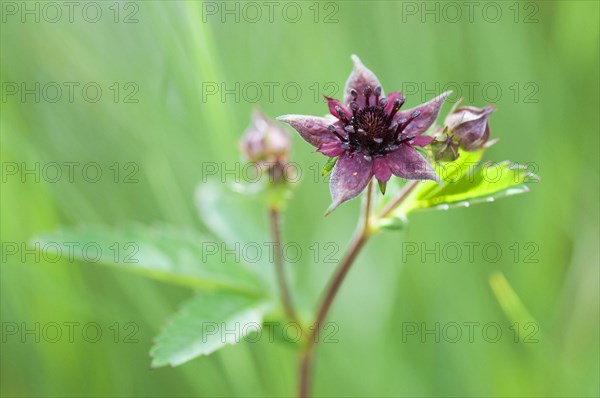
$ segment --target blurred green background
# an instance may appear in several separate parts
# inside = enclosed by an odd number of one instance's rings
[[[202,179],[203,162],[235,163],[239,158],[237,142],[257,104],[271,117],[286,113],[325,114],[326,108],[318,94],[339,96],[351,67],[350,55],[355,53],[375,72],[388,92],[405,87],[409,107],[431,98],[448,83],[474,106],[494,102],[498,110],[491,119],[493,136],[501,138],[485,158],[535,164],[543,180],[527,194],[472,208],[414,214],[407,231],[379,235],[363,252],[342,289],[329,319],[339,324],[338,343],[319,346],[315,392],[320,396],[599,396],[599,296],[598,215],[599,3],[595,1],[477,2],[470,17],[463,3],[383,1],[276,2],[271,16],[265,3],[170,1],[108,2],[89,8],[82,2],[72,12],[59,1],[62,17],[44,2],[2,2],[1,75],[2,81],[1,304],[2,323],[1,390],[2,396],[282,396],[295,391],[296,352],[275,343],[241,344],[175,368],[150,369],[148,351],[163,322],[192,292],[96,265],[36,260],[35,255],[6,255],[7,242],[25,243],[33,234],[65,224],[96,223],[115,225],[127,221],[169,224],[206,230],[197,216],[193,200],[194,189]],[[358,201],[349,202],[327,218],[321,217],[330,200],[327,184],[313,179],[314,165],[325,163],[295,134],[293,160],[304,167],[304,177],[285,216],[284,237],[304,248],[306,255],[289,267],[299,304],[308,316],[335,264],[311,261],[308,248],[315,242],[334,242],[343,250],[356,222]],[[540,327],[534,343],[515,342],[508,320],[488,282],[495,271],[502,272]],[[402,242],[435,245],[496,242],[504,251],[497,262],[486,261],[478,249],[472,262],[464,252],[458,262],[414,255],[402,262]],[[86,182],[77,168],[74,183],[64,177],[54,183],[28,175],[8,173],[6,166],[23,163],[29,168],[54,162],[99,163],[105,176],[97,183]],[[35,334],[7,334],[6,325],[34,328],[35,323],[96,322],[104,333],[98,343],[87,342],[77,332],[72,343],[65,335],[58,342],[35,341]],[[460,324],[463,338],[455,344],[423,333],[423,328],[443,327],[453,322]],[[136,343],[114,342],[115,322],[123,335],[128,322],[136,323]],[[482,337],[482,326],[494,322],[502,326],[502,338],[493,344]],[[92,81],[91,96],[98,85],[103,93],[97,102],[85,101],[81,88]],[[122,183],[128,161],[138,164],[137,183]],[[34,94],[20,95],[23,81],[30,88],[40,82],[40,102]],[[533,263],[525,261],[530,241],[538,248]],[[467,337],[467,322],[478,322],[472,343]],[[238,91],[221,99],[221,83]],[[63,88],[62,97],[53,103],[54,93],[54,81]],[[77,82],[71,102],[64,82]],[[416,335],[406,335],[407,322],[420,327]],[[209,96],[205,89],[216,84],[220,92]],[[117,183],[113,182],[114,162],[121,173]],[[293,86],[302,88],[297,101]],[[255,82],[263,89],[257,99]],[[515,262],[514,244],[521,250]],[[274,86],[272,98],[265,83]]]

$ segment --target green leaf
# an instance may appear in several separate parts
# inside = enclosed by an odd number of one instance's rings
[[[198,186],[196,190],[195,199],[200,216],[204,224],[217,236],[227,243],[232,244],[263,243],[269,241],[267,223],[267,209],[259,194],[260,184],[228,184],[213,179],[209,179]]]
[[[442,181],[442,185],[432,181],[425,181],[418,191],[417,196],[424,196],[435,192],[439,192],[443,187],[457,182],[479,165],[485,151],[485,149],[480,149],[480,150],[469,152],[463,150],[459,150],[459,156],[455,161],[443,162],[445,161],[435,163],[435,170]]]
[[[210,231],[224,241],[231,250],[243,251],[247,247],[259,247],[264,254],[270,249],[264,242],[271,242],[268,226],[268,213],[263,184],[242,183],[229,184],[213,179],[208,179],[197,187],[195,194],[195,202],[201,219]],[[258,261],[248,264],[251,268],[272,291],[277,288],[273,270],[273,264],[268,260],[269,256],[261,256],[262,261]]]
[[[321,175],[324,176],[330,173],[333,168],[335,165],[338,159],[338,157],[334,157],[328,159],[322,171]]]
[[[455,161],[447,162],[444,161],[436,162],[435,167],[436,172],[442,181],[444,185],[441,185],[433,181],[420,181],[413,191],[411,192],[401,205],[388,216],[378,221],[378,227],[393,230],[403,230],[406,226],[407,221],[406,216],[409,212],[417,208],[418,204],[415,201],[415,197],[421,197],[427,195],[433,195],[441,190],[445,185],[457,182],[463,176],[478,165],[484,153],[485,149],[472,152],[460,151],[460,155]],[[380,211],[399,195],[404,187],[409,181],[393,178],[387,183],[387,190],[386,194],[381,196],[377,203],[376,208]]]
[[[415,210],[429,209],[444,210],[455,207],[467,207],[474,203],[492,202],[496,199],[529,191],[526,183],[539,182],[539,177],[522,166],[507,161],[496,164],[488,163],[481,165],[480,162],[486,149],[495,144],[496,140],[487,143],[485,147],[473,152],[459,150],[460,156],[454,161],[446,162],[442,161],[435,164],[436,172],[442,181],[441,185],[431,181],[420,182],[400,205],[386,218],[379,220],[378,227],[392,229],[401,229],[405,223],[407,214]],[[401,188],[393,185],[391,195],[378,204],[379,210],[387,204],[399,193]]]
[[[41,234],[33,238],[31,244],[47,253],[60,255],[63,260],[74,261],[75,259],[114,266],[120,269],[136,272],[152,278],[185,286],[209,290],[222,289],[243,292],[252,295],[259,295],[264,289],[255,273],[232,255],[224,255],[223,244],[207,238],[189,230],[180,230],[167,226],[146,226],[138,224],[130,224],[113,229],[108,227],[87,225],[74,228],[63,228],[51,233]]]
[[[157,338],[150,353],[153,358],[151,366],[156,367],[168,365],[177,366],[202,355],[208,355],[228,344],[236,344],[247,335],[260,330],[264,313],[269,305],[260,299],[223,292],[211,292],[198,294],[184,304],[178,313],[174,315]]]
[[[499,198],[513,195],[530,191],[525,182],[538,181],[539,177],[528,171],[526,167],[505,161],[500,163],[486,163],[458,176],[457,182],[449,182],[440,188],[419,191],[414,197],[411,207],[405,211],[430,208],[445,210],[454,207],[467,207],[471,204],[485,202],[492,202]]]
[[[283,310],[279,307],[274,307],[276,310],[266,314],[263,324],[263,331],[265,338],[270,342],[281,344],[285,347],[300,351],[304,347],[310,330],[302,329],[302,327],[299,323],[295,323],[289,320]]]

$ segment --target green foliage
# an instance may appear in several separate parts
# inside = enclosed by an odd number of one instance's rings
[[[184,304],[180,310],[172,317],[156,340],[151,352],[153,368],[166,365],[177,366],[202,355],[208,355],[225,346],[238,343],[245,337],[253,332],[257,332],[261,326],[264,312],[269,308],[268,303],[259,298],[221,292],[199,293]]]
[[[200,217],[205,225],[215,234],[225,242],[231,244],[245,244],[251,242],[263,242],[268,241],[267,214],[261,192],[257,190],[259,184],[229,184],[213,179],[208,179],[197,187],[195,198]]]
[[[32,244],[39,243],[36,247],[44,248],[46,252],[64,255],[69,247],[73,247],[71,260],[76,259],[94,263],[96,262],[141,274],[156,279],[198,289],[209,290],[218,289],[255,295],[260,295],[265,288],[257,275],[243,263],[232,261],[231,256],[221,257],[220,243],[189,230],[183,231],[167,226],[150,227],[139,224],[130,224],[115,228],[87,225],[74,228],[65,227],[53,232],[38,235],[32,239]]]
[[[442,185],[431,181],[421,182],[410,193],[405,201],[388,216],[379,221],[379,226],[388,229],[404,229],[406,222],[406,215],[413,211],[424,210],[446,210],[456,207],[466,207],[478,203],[493,202],[497,199],[530,191],[526,183],[535,183],[539,181],[539,177],[523,166],[506,161],[498,163],[488,162],[481,164],[481,160],[486,148],[471,152],[460,150],[460,156],[454,161],[436,163],[436,170],[442,181]],[[390,202],[389,198],[379,205],[379,209]],[[487,148],[495,143],[490,142]],[[391,197],[398,193],[397,191]]]
[[[190,230],[180,230],[165,225],[152,227],[136,224],[123,225],[118,228],[86,225],[74,228],[64,227],[54,232],[38,235],[30,242],[39,248],[44,247],[48,254],[59,254],[63,248],[76,247],[70,252],[73,259],[108,265],[156,279],[201,290],[195,297],[183,305],[182,309],[174,316],[157,338],[151,353],[153,357],[152,365],[156,367],[170,364],[174,367],[201,355],[208,355],[226,345],[237,343],[249,333],[262,325],[263,315],[274,308],[267,296],[269,276],[272,272],[271,264],[258,264],[254,268],[233,255],[223,255],[228,248],[240,252],[239,247],[251,242],[266,242],[265,209],[265,197],[269,199],[273,192],[247,192],[252,185],[227,185],[214,180],[209,180],[199,186],[196,193],[196,200],[199,212],[206,225],[225,242],[208,238]],[[237,329],[239,333],[225,333]]]
[[[417,191],[417,196],[423,196],[432,194],[437,192],[445,186],[455,183],[470,172],[474,167],[478,166],[485,152],[485,149],[481,149],[476,151],[470,152],[462,150],[459,150],[459,157],[454,161],[443,161],[435,163],[436,172],[442,181],[441,185],[432,181],[423,182],[419,187]]]
[[[231,249],[239,248],[249,244],[262,246],[260,248],[267,249],[262,244],[270,241],[267,223],[268,218],[267,207],[271,200],[283,200],[283,198],[270,190],[265,190],[265,186],[261,184],[248,184],[240,183],[230,184],[213,179],[209,179],[199,184],[195,193],[195,202],[200,218],[205,225]],[[261,278],[267,285],[273,288],[274,280],[272,273],[272,264],[258,263],[248,264]],[[281,189],[287,192],[287,188]],[[271,195],[277,196],[274,199]]]
[[[332,158],[328,158],[323,168],[321,175],[324,176],[328,175],[332,170],[336,163],[338,159],[338,157],[334,157]]]
[[[31,243],[44,248],[51,254],[56,254],[65,247],[78,247],[72,251],[72,258],[94,263],[98,262],[122,269],[140,273],[148,277],[202,290],[175,315],[158,337],[152,350],[153,366],[179,365],[200,355],[208,355],[227,344],[236,343],[247,334],[261,325],[263,313],[272,307],[265,294],[266,290],[264,283],[249,267],[239,261],[229,261],[233,256],[220,256],[224,249],[223,243],[210,240],[191,231],[180,231],[168,226],[150,227],[135,224],[113,229],[95,226],[82,226],[78,228],[65,228],[35,237]],[[231,329],[240,330],[238,334],[224,333]]]
[[[431,208],[445,210],[451,207],[467,207],[472,204],[486,202],[492,202],[496,199],[530,191],[525,182],[537,181],[538,177],[528,171],[526,167],[513,164],[506,161],[497,164],[491,163],[485,163],[462,175],[457,176],[456,182],[449,182],[440,188],[417,193],[413,200],[412,209],[427,209]]]

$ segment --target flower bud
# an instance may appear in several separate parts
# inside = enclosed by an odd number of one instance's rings
[[[255,163],[263,170],[267,171],[270,176],[272,181],[279,182],[283,179],[282,171],[288,160],[291,147],[291,141],[287,133],[278,125],[257,109],[253,113],[250,125],[244,133],[240,141],[240,148],[243,154],[250,162]]]
[[[258,110],[253,111],[251,123],[244,133],[240,143],[240,147],[243,153],[250,162],[260,163],[267,162],[286,162],[290,153],[291,142],[287,133],[278,125],[272,120],[268,118]]]
[[[448,128],[458,139],[460,147],[468,151],[473,151],[479,149],[488,141],[490,134],[490,128],[488,122],[488,118],[495,109],[494,105],[489,105],[483,108],[478,108],[469,106],[457,107],[460,101],[458,101],[455,107],[445,119],[445,123]]]

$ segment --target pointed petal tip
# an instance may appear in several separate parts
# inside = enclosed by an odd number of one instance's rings
[[[292,119],[294,115],[286,114],[287,115],[282,115],[278,116],[275,118],[276,120],[288,123],[290,122],[288,121]]]
[[[353,61],[354,65],[358,66],[359,65],[363,65],[362,62],[358,56],[359,55],[353,54],[351,56],[351,60]]]
[[[497,109],[495,105],[496,104],[489,104],[484,107],[484,108],[488,114],[490,114],[498,110]]]
[[[325,212],[323,216],[326,217],[334,211],[341,203],[339,202],[332,202]]]
[[[262,117],[265,117],[265,115],[261,108],[258,106],[254,106],[252,109],[252,114],[255,115]]]
[[[286,115],[281,115],[276,117],[275,119],[289,124],[289,123],[301,120],[304,118],[310,118],[311,116],[296,114],[284,114]]]
[[[440,187],[444,187],[444,182],[435,171],[432,167],[430,174],[429,172],[427,176],[424,176],[423,180],[428,180],[433,181],[439,185]]]
[[[351,57],[354,65],[353,69],[345,84],[343,103],[348,104],[355,99],[351,96],[351,90],[353,89],[362,94],[364,90],[368,85],[373,89],[382,85],[381,84],[375,74],[363,64],[360,58],[354,53]],[[361,107],[365,105],[365,97],[359,95],[358,99],[358,103]],[[381,96],[386,96],[382,89]]]
[[[440,101],[443,103],[453,92],[453,90],[448,90],[440,94],[436,97],[435,96],[434,101]]]
[[[277,120],[287,123],[299,133],[302,138],[313,146],[318,147],[325,142],[338,141],[338,139],[329,129],[329,125],[333,123],[331,119],[327,118],[313,116],[292,114],[287,115],[282,115],[277,117]]]
[[[486,149],[494,145],[500,141],[500,138],[497,137],[497,138],[492,139],[488,141],[484,144],[484,148],[486,148]]]

